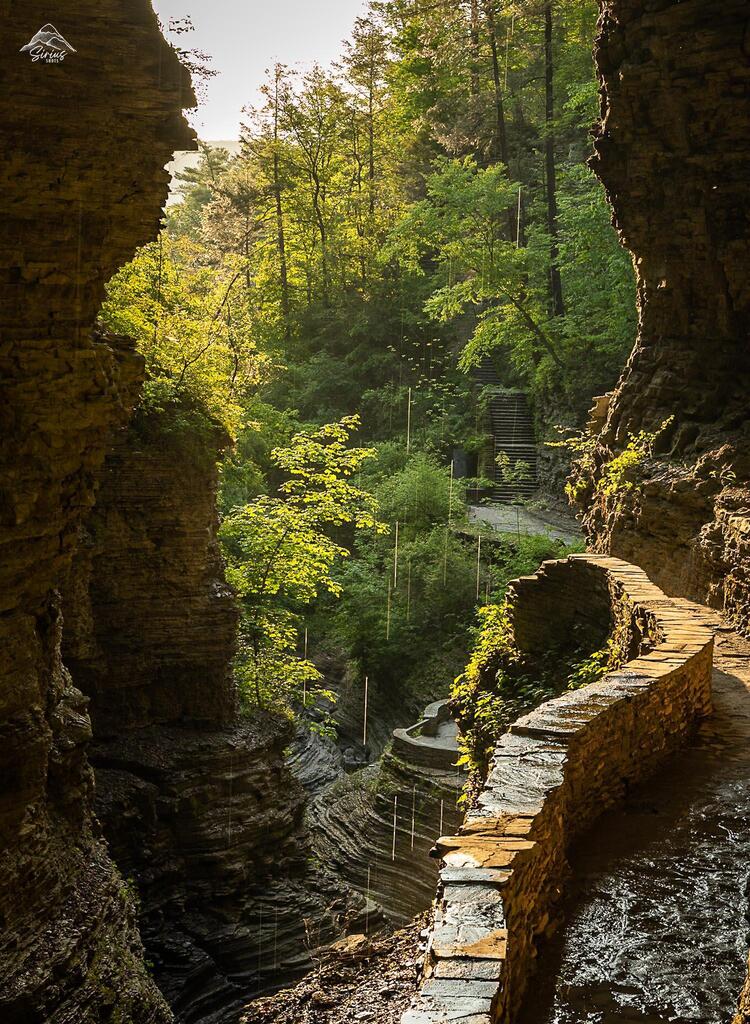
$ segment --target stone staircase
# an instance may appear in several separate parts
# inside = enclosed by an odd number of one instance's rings
[[[509,503],[531,497],[537,489],[538,467],[538,453],[532,418],[525,392],[503,388],[494,366],[488,358],[474,371],[474,379],[479,387],[492,389],[489,405],[490,430],[493,440],[491,449],[487,453],[487,460],[491,465],[486,474],[494,480],[492,497],[495,502]],[[525,463],[529,470],[526,478],[513,483],[503,480],[495,459],[502,452],[507,455],[512,470],[519,462]]]

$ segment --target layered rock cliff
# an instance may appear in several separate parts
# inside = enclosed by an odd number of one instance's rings
[[[0,57],[0,115],[4,144],[0,183],[0,529],[0,753],[3,782],[0,809],[0,1017],[9,1022],[167,1021],[171,1015],[145,969],[132,902],[108,855],[92,813],[93,779],[85,753],[91,730],[85,701],[60,658],[61,619],[57,589],[74,553],[80,519],[94,500],[94,480],[113,428],[127,417],[141,368],[125,340],[91,334],[106,279],[144,242],[155,235],[169,179],[163,168],[174,150],[192,145],[180,110],[193,102],[188,77],[161,36],[149,0],[79,0],[59,8],[59,28],[76,49],[60,64],[44,64],[19,51],[51,15],[49,6],[32,0],[22,4],[2,4],[4,45]]]
[[[304,791],[285,767],[284,750],[292,738],[293,724],[270,714],[240,715],[232,674],[238,615],[236,603],[226,584],[216,534],[217,459],[227,439],[191,409],[161,413],[139,410],[128,430],[120,434],[103,467],[96,505],[86,520],[64,595],[65,625],[64,656],[75,681],[90,698],[94,737],[90,755],[96,774],[96,809],[116,863],[137,889],[141,903],[141,930],[154,975],[180,1021],[234,1021],[235,1009],[269,986],[295,978],[310,966],[310,948],[339,936],[351,907],[340,887],[308,862],[310,853],[303,826]]]
[[[750,435],[746,396],[750,381],[750,231],[746,186],[750,175],[750,38],[745,0],[603,0],[596,56],[602,82],[602,121],[595,143],[594,168],[605,184],[622,241],[632,251],[638,280],[639,326],[637,342],[611,404],[589,468],[583,471],[579,489],[587,505],[585,526],[593,547],[639,563],[664,590],[722,607],[740,628],[750,628]],[[656,442],[656,455],[636,467],[631,489],[601,487],[605,468],[640,430],[655,431],[672,419]]]
[[[237,716],[237,702],[232,674],[238,619],[236,600],[226,584],[217,537],[216,495],[218,483],[217,459],[229,440],[221,430],[187,410],[154,413],[139,409],[128,430],[118,435],[103,468],[96,506],[81,528],[75,566],[66,587],[64,659],[77,685],[91,698],[91,713],[96,739],[100,743],[146,726],[181,723],[206,727],[232,724]]]
[[[458,804],[466,774],[453,767],[445,769],[415,766],[387,753],[378,763],[352,776],[345,776],[311,802],[308,821],[314,853],[337,874],[370,901],[371,931],[379,930],[381,913],[391,925],[402,927],[432,904],[437,877],[437,867],[429,855],[436,839],[443,833],[457,828],[462,818]]]
[[[578,491],[586,505],[585,526],[591,546],[637,562],[666,592],[693,598],[721,609],[742,632],[750,630],[750,424],[746,407],[750,376],[750,222],[746,187],[750,177],[750,25],[746,0],[601,0],[600,33],[595,52],[602,83],[602,121],[595,143],[594,168],[605,184],[622,241],[633,253],[638,282],[639,326],[637,342],[612,401],[589,463],[579,470]],[[655,444],[653,457],[637,459],[624,488],[603,486],[607,468],[641,430],[655,432],[670,419]],[[738,1021],[750,1020],[750,990],[746,988]]]

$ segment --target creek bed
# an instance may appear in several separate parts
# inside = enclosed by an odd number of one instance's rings
[[[541,953],[538,974],[524,1009],[522,1024],[668,1024],[725,1024],[731,1019],[745,973],[748,942],[748,878],[750,874],[750,708],[747,653],[738,654],[736,644],[717,661],[723,670],[714,673],[715,716],[703,725],[692,746],[668,762],[655,779],[632,790],[625,807],[605,815],[571,854],[572,878],[568,884],[564,927]]]

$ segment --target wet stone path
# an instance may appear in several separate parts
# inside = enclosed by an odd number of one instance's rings
[[[715,715],[703,725],[693,745],[672,759],[652,781],[633,790],[624,808],[605,814],[570,856],[573,875],[567,886],[566,923],[542,953],[521,1024],[726,1024],[731,1020],[745,975],[750,926],[748,879],[750,875],[750,644],[725,631],[717,639],[714,684]]]

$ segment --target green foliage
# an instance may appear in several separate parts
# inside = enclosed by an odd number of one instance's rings
[[[611,653],[609,644],[603,648],[592,653],[573,666],[573,670],[568,677],[568,688],[574,690],[598,681],[611,669]]]
[[[395,233],[393,247],[404,264],[419,269],[430,288],[425,309],[465,343],[461,364],[468,368],[490,355],[507,383],[526,387],[535,399],[538,420],[549,424],[557,413],[572,421],[581,419],[591,395],[611,388],[635,335],[635,286],[628,256],[619,246],[601,186],[584,165],[590,146],[588,132],[598,113],[597,83],[591,56],[598,7],[590,0],[559,0],[551,8],[553,22],[551,120],[545,92],[544,7],[537,4],[416,5],[390,0],[379,5],[393,34],[394,60],[389,75],[395,96],[407,120],[419,127],[409,140],[411,163],[425,175],[427,197],[406,212]],[[556,216],[550,224],[544,154],[550,137],[556,171]],[[564,314],[550,306],[551,267],[560,272]]]
[[[484,775],[497,739],[513,720],[530,708],[549,698],[554,691],[550,686],[523,673],[520,653],[516,648],[509,617],[507,603],[479,608],[479,625],[475,633],[474,647],[466,670],[455,679],[451,693],[452,704],[461,726],[460,738],[461,762],[469,767],[473,780]]]
[[[348,447],[348,442],[359,421],[350,416],[339,423],[325,425],[315,430],[295,434],[288,446],[273,451],[274,461],[288,477],[279,489],[280,497],[262,496],[228,515],[220,529],[227,556],[227,577],[241,601],[243,612],[237,673],[244,698],[261,706],[289,707],[300,689],[321,679],[313,663],[296,655],[301,610],[325,591],[339,597],[342,588],[333,575],[334,566],[349,555],[349,550],[330,534],[347,525],[355,531],[383,532],[386,528],[378,520],[375,498],[352,483],[352,478],[374,453],[369,449]]]
[[[505,537],[503,543],[496,543],[491,546],[492,570],[492,582],[491,595],[494,602],[503,601],[508,583],[515,579],[535,572],[545,560],[564,558],[569,554],[582,549],[581,545],[567,545],[546,535],[522,535],[518,538]]]
[[[553,118],[547,116],[543,9],[533,3],[415,4],[408,0],[377,0],[359,20],[338,66],[298,74],[281,64],[271,69],[257,106],[247,111],[239,157],[204,146],[198,166],[182,176],[183,200],[169,209],[165,232],[110,282],[103,318],[111,329],[134,337],[148,367],[145,402],[211,454],[217,445],[207,437],[218,421],[236,442],[222,468],[221,508],[229,574],[243,605],[238,677],[248,702],[290,709],[302,690],[323,690],[324,680],[299,650],[302,625],[315,625],[316,653],[335,653],[402,696],[413,687],[433,692],[461,667],[479,599],[503,600],[507,582],[561,551],[545,537],[483,544],[478,576],[476,539],[453,531],[465,519],[464,480],[451,488],[449,467],[457,448],[476,458],[485,449],[487,408],[466,374],[485,357],[491,358],[505,384],[530,391],[539,423],[579,423],[591,395],[611,388],[634,335],[634,284],[628,257],[619,246],[601,188],[585,166],[588,127],[596,115],[596,84],[590,52],[596,20],[595,0],[556,0],[554,7]],[[499,705],[478,692],[477,750],[512,705],[534,698],[532,683],[513,680]],[[551,138],[556,172],[556,218],[550,219],[544,154]],[[637,469],[632,461],[612,466],[610,484],[617,486]],[[553,308],[550,280],[560,274],[565,314]],[[349,448],[357,411],[366,448]],[[514,478],[524,467],[507,465]]]
[[[641,431],[636,434],[629,434],[625,448],[603,466],[601,476],[597,485],[597,491],[606,498],[621,495],[639,486],[643,464],[653,453],[656,442],[673,421],[675,417],[668,417],[655,432]]]
[[[574,477],[566,485],[566,492],[571,504],[584,504],[589,496],[603,500],[613,499],[619,502],[628,494],[639,494],[644,464],[653,455],[655,446],[659,439],[668,429],[675,419],[671,415],[654,431],[641,431],[636,434],[629,434],[625,447],[618,453],[599,465],[597,458],[599,450],[599,439],[587,431],[573,431],[566,439],[556,442],[547,442],[548,447],[565,449],[571,453],[574,461]]]
[[[565,492],[571,505],[582,504],[590,488],[590,481],[595,471],[596,466],[595,455],[597,448],[597,437],[585,429],[580,431],[569,431],[566,438],[556,441],[547,441],[546,446],[553,449],[561,449],[569,452],[576,469],[575,475],[565,483]],[[565,433],[565,428],[559,426],[555,428],[559,434]]]
[[[234,447],[228,453],[221,468],[221,486],[219,504],[221,514],[227,514],[236,508],[247,504],[253,499],[263,494],[274,492],[283,481],[280,469],[273,459],[273,451],[280,446],[287,445],[301,427],[294,411],[280,410],[259,397],[252,397],[245,405],[241,424]]]
[[[495,461],[498,468],[498,474],[501,481],[513,488],[517,488],[531,478],[530,464],[524,460],[518,459],[512,462],[507,453],[502,451],[496,456]],[[511,499],[513,504],[519,505],[523,502],[523,498],[517,491],[515,496]],[[520,536],[520,514],[517,508],[518,531]]]
[[[513,638],[505,594],[509,583],[514,579],[535,572],[546,559],[565,557],[572,549],[543,536],[527,536],[492,547],[493,602],[478,609],[478,624],[472,631],[473,645],[469,661],[462,673],[455,678],[451,691],[452,704],[461,727],[462,763],[468,765],[474,782],[485,773],[489,758],[499,736],[515,718],[553,696],[560,684],[555,676],[527,672]]]
[[[220,267],[206,267],[201,248],[185,237],[175,240],[163,235],[159,241],[142,247],[135,259],[119,271],[109,283],[101,317],[107,328],[135,339],[146,361],[148,377],[144,390],[144,402],[157,410],[186,400],[235,434],[241,416],[243,401],[271,369],[268,357],[259,353],[250,336],[245,298],[239,286],[243,274],[241,260],[229,255]]]
[[[394,584],[394,539],[392,531],[387,545],[376,542],[358,542],[355,558],[340,568],[339,578],[344,594],[331,616],[331,636],[365,672],[385,685],[398,681],[420,668],[426,658],[441,650],[460,648],[466,638],[466,629],[475,604],[475,558],[466,544],[441,526],[416,534],[400,546],[398,575]],[[446,687],[449,677],[436,677],[432,686]]]
[[[459,484],[451,485],[449,470],[439,464],[435,458],[425,453],[416,453],[410,457],[404,468],[395,472],[380,483],[376,491],[378,502],[384,518],[391,522],[399,522],[407,533],[413,535],[427,532],[440,523],[445,523],[450,519],[455,523],[465,518],[465,505]]]
[[[496,457],[495,461],[500,473],[500,476],[503,482],[513,485],[520,484],[530,479],[530,466],[528,462],[519,459],[512,463],[506,452],[500,452]]]
[[[508,356],[511,381],[523,383],[537,399],[549,401],[551,391],[559,393],[566,408],[580,408],[598,386],[614,378],[634,337],[632,271],[607,224],[609,214],[599,187],[589,172],[574,166],[564,179],[570,190],[561,200],[558,266],[572,307],[564,316],[553,315],[549,308],[548,285],[550,239],[543,225],[529,225],[527,245],[519,246],[509,234],[509,217],[520,186],[509,179],[502,164],[481,168],[471,156],[457,159],[440,158],[426,181],[427,198],[411,207],[392,234],[387,252],[411,273],[429,273],[431,293],[423,306],[427,315],[442,325],[457,322],[470,314],[474,328],[460,359],[465,371],[500,353]]]
[[[616,610],[615,622],[612,632],[603,647],[582,657],[570,666],[567,688],[573,690],[597,681],[607,673],[621,668],[630,658],[633,641],[630,610],[622,601]],[[639,647],[639,653],[650,643],[649,638],[644,636]]]

